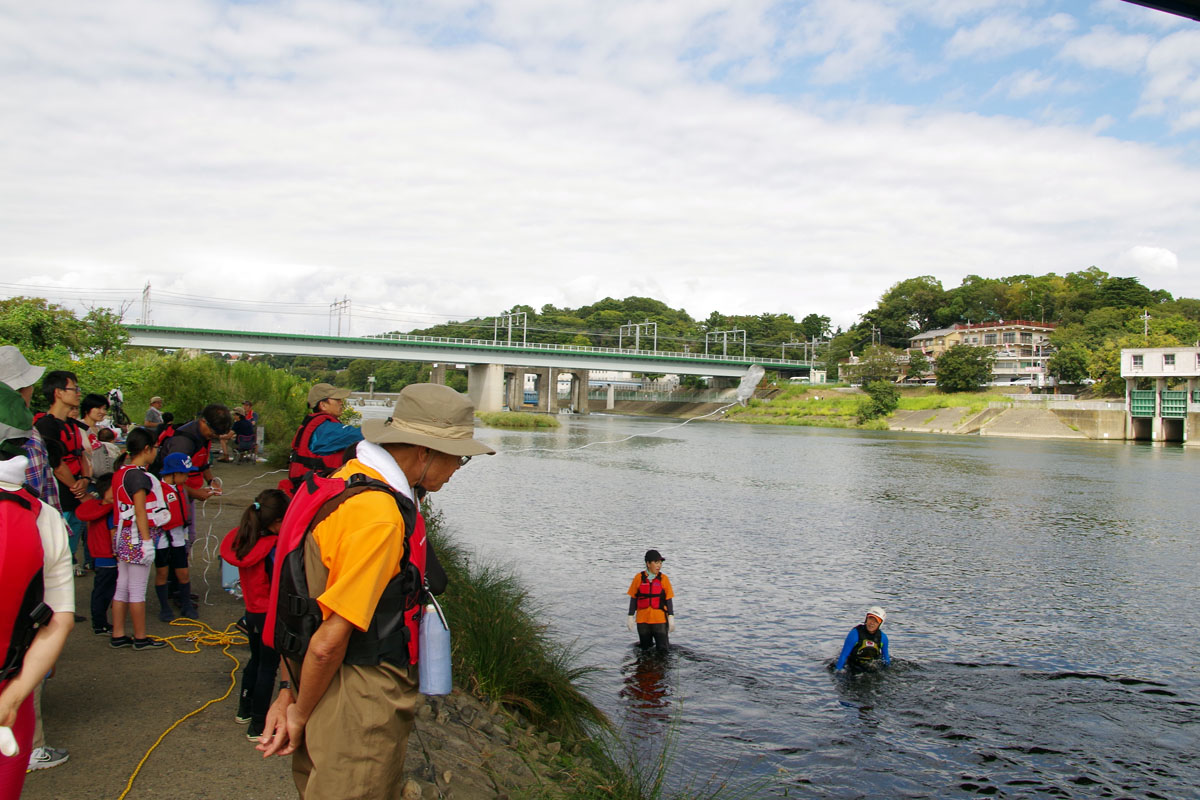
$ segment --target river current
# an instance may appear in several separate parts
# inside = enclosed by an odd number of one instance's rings
[[[564,419],[561,430],[534,433],[479,430],[503,454],[472,460],[435,499],[456,538],[481,558],[511,565],[524,580],[556,635],[585,649],[581,662],[599,667],[586,691],[619,727],[628,750],[649,765],[670,742],[668,781],[673,790],[705,790],[727,782],[759,797],[1200,797],[1200,646],[1196,626],[1200,546],[1195,523],[1200,451],[1140,444],[982,438],[663,421],[594,415]],[[625,628],[628,586],[650,547],[660,549],[675,590],[677,629],[665,658],[641,656]],[[886,607],[893,666],[881,672],[847,678],[828,669],[846,634],[872,604]]]

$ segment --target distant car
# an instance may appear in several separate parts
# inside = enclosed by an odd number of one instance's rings
[[[1035,384],[1033,378],[1016,378],[1018,379],[1013,379],[1009,385],[1018,386],[1034,386]]]

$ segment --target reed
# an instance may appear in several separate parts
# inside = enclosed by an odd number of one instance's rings
[[[550,429],[560,427],[560,421],[554,416],[545,413],[511,412],[485,412],[477,413],[477,418],[486,425],[492,427],[514,429],[537,429],[541,428]]]

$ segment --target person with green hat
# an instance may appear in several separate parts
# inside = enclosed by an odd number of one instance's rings
[[[74,622],[74,589],[67,529],[60,513],[23,487],[28,458],[24,454],[24,444],[33,434],[33,418],[22,396],[5,384],[0,382],[0,652],[8,656],[0,666],[0,731],[9,731],[18,750],[0,755],[0,797],[19,797],[27,769],[38,768],[31,752],[35,722],[33,692],[56,662]],[[65,752],[55,763],[66,760]]]
[[[326,479],[310,474],[302,479],[280,527],[264,643],[282,654],[285,680],[267,716],[259,748],[266,755],[293,755],[293,775],[302,798],[343,798],[349,785],[360,798],[396,797],[403,782],[403,764],[418,695],[416,669],[420,660],[417,634],[425,585],[434,593],[445,587],[445,577],[427,545],[419,503],[424,494],[441,490],[472,457],[496,452],[474,437],[474,407],[469,399],[445,385],[413,384],[402,389],[390,418],[366,420],[353,458]]]

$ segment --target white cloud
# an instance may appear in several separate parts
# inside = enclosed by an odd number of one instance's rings
[[[1159,277],[1176,273],[1179,268],[1179,257],[1169,249],[1159,247],[1139,245],[1131,248],[1121,253],[1116,262],[1118,267],[1123,270],[1129,270],[1139,274]]]
[[[887,13],[856,35],[848,7],[827,1],[805,9],[834,25],[827,42],[793,19],[787,53],[769,48],[771,13],[764,4],[594,4],[573,15],[554,2],[471,7],[480,19],[473,30],[434,4],[412,8],[424,29],[439,30],[435,45],[371,5],[335,1],[226,8],[182,1],[164,5],[85,4],[70,15],[58,5],[22,4],[0,12],[0,170],[0,269],[5,275],[137,290],[149,279],[157,290],[311,304],[319,310],[311,326],[325,330],[327,303],[348,294],[358,306],[388,306],[398,323],[364,318],[354,326],[425,326],[438,314],[462,319],[527,303],[577,306],[610,295],[651,294],[690,313],[824,313],[845,326],[894,281],[932,273],[952,287],[964,276],[1071,271],[1127,248],[1150,229],[1188,264],[1200,250],[1200,173],[1161,150],[1096,136],[1085,129],[897,107],[789,102],[697,77],[725,68],[761,75],[804,53],[818,61],[822,78],[851,75],[862,58],[899,64],[893,44],[901,19]],[[157,321],[289,328],[303,318],[277,314],[252,323],[228,314],[164,305]],[[1184,270],[1164,276],[1172,293],[1200,295],[1199,280]],[[1038,89],[1049,78],[1031,71],[1027,87]],[[1186,95],[1186,79],[1163,90]]]
[[[1034,95],[1047,93],[1053,90],[1056,82],[1054,78],[1043,74],[1038,70],[1025,70],[1007,77],[998,87],[1009,97],[1015,99],[1022,99]]]
[[[1141,34],[1131,35],[1119,33],[1108,27],[1098,27],[1083,35],[1067,41],[1060,52],[1060,56],[1092,69],[1100,68],[1135,74],[1144,67],[1146,57],[1153,43],[1151,37]]]
[[[1200,110],[1200,30],[1190,29],[1171,34],[1154,45],[1146,58],[1146,67],[1149,77],[1143,94],[1141,111],[1145,113],[1160,114],[1172,119],[1177,129],[1197,128],[1197,114]]]
[[[1002,16],[988,17],[973,28],[959,28],[946,45],[946,54],[950,59],[968,58],[991,59],[998,58],[1061,40],[1074,29],[1076,22],[1070,15],[1060,13],[1041,19],[1016,16]]]

